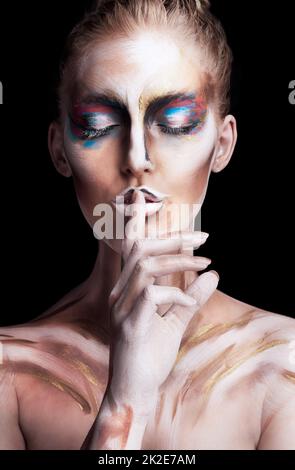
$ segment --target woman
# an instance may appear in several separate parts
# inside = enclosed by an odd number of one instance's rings
[[[231,54],[221,24],[211,15],[208,0],[130,0],[124,1],[102,0],[74,29],[68,39],[63,63],[60,87],[60,120],[52,123],[49,130],[49,148],[56,170],[66,177],[72,177],[81,210],[100,242],[96,263],[90,276],[41,316],[27,324],[1,328],[2,351],[0,409],[1,422],[0,445],[2,449],[287,449],[295,448],[294,353],[295,323],[292,319],[248,305],[217,290],[218,274],[212,270],[198,274],[210,265],[210,259],[193,255],[193,250],[205,242],[208,234],[194,231],[192,227],[204,199],[210,174],[226,168],[234,149],[237,136],[235,117],[228,114],[228,92],[231,62]],[[100,219],[102,208],[107,218]]]

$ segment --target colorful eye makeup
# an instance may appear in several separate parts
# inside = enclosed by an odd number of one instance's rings
[[[207,107],[205,99],[202,97],[196,97],[194,95],[184,98],[178,98],[160,110],[156,117],[157,125],[160,129],[162,133],[176,135],[186,135],[188,134],[193,135],[200,131],[205,122],[207,114]]]
[[[68,127],[70,136],[73,141],[78,141],[76,140],[84,141],[83,146],[90,148],[96,146],[98,139],[105,136],[110,135],[113,130],[119,126],[118,112],[109,106],[101,105],[75,105],[72,111],[69,115]]]
[[[205,99],[201,96],[197,96],[194,94],[173,94],[154,98],[148,106],[146,110],[140,109],[144,114],[144,123],[149,125],[154,124],[158,127],[161,133],[173,136],[178,136],[187,135],[192,136],[198,133],[202,129],[206,119],[207,113],[207,105]],[[104,97],[99,97],[102,102],[93,104],[78,104],[74,105],[72,111],[69,115],[68,124],[68,129],[70,137],[74,142],[79,141],[87,148],[97,147],[101,141],[102,137],[110,136],[114,137],[118,135],[118,129],[122,124],[130,126],[130,117],[127,108],[121,103],[113,101],[109,101]]]

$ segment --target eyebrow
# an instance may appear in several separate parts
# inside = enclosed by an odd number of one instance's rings
[[[179,101],[192,100],[196,99],[196,93],[186,93],[172,92],[161,96],[155,97],[150,100],[145,113],[145,119],[144,117],[145,122],[149,122],[159,110],[166,106],[174,101],[178,100]]]
[[[173,91],[162,95],[156,96],[146,100],[147,102],[147,106],[145,112],[144,121],[149,122],[159,110],[166,106],[172,102],[178,100],[192,100],[196,99],[196,93],[188,92],[177,92]],[[82,99],[81,104],[99,104],[112,107],[120,110],[125,112],[129,114],[127,104],[120,96],[112,92],[106,92],[102,93],[96,93],[87,95],[86,97]]]
[[[107,106],[110,106],[114,108],[118,108],[122,110],[127,110],[127,107],[121,97],[113,93],[105,92],[106,93],[102,93],[90,94],[81,100],[81,104],[99,104]]]

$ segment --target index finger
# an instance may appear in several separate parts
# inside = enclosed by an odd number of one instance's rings
[[[124,262],[125,262],[129,255],[135,240],[145,238],[145,228],[146,206],[145,198],[142,192],[134,189],[132,196],[132,204],[127,207],[126,211],[127,215],[131,215],[131,219],[127,223],[125,227],[125,238],[122,245],[122,255]]]

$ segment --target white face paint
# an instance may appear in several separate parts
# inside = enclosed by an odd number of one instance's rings
[[[93,208],[100,203],[107,203],[127,187],[143,185],[170,195],[159,212],[161,220],[166,220],[167,212],[176,204],[202,204],[206,192],[217,135],[217,126],[214,113],[208,106],[202,91],[204,77],[201,57],[194,42],[176,40],[171,32],[148,29],[123,38],[113,38],[96,43],[81,60],[76,74],[75,91],[68,101],[66,113],[73,117],[78,126],[67,118],[64,135],[65,152],[72,169],[76,191],[81,208],[91,227],[97,219],[93,217]],[[191,220],[186,219],[179,222],[174,207],[168,226],[163,229],[156,226],[156,214],[149,217],[149,237],[167,232],[187,229]],[[95,103],[94,96],[99,94],[117,96],[124,104],[124,110]],[[93,135],[103,129],[103,120],[114,126],[108,135],[92,139]],[[169,94],[179,95],[155,108],[149,102]],[[175,135],[175,131],[193,126],[191,130]],[[96,130],[81,131],[81,125]],[[167,128],[172,128],[173,134],[167,132]]]

